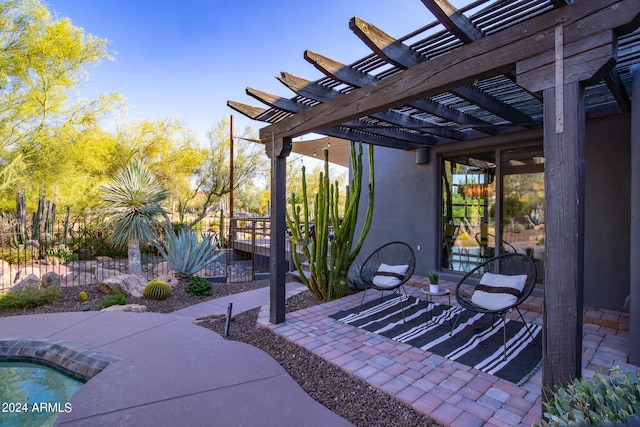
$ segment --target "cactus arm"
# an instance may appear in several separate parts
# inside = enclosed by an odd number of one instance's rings
[[[357,244],[350,256],[351,263],[353,262],[357,256],[362,246],[371,226],[373,216],[375,180],[373,153],[373,146],[369,144],[368,151],[369,174],[368,193],[368,206],[364,224]]]
[[[302,281],[305,286],[309,287],[309,281],[303,269],[299,259],[296,247],[300,239],[300,235],[299,226],[295,225],[299,223],[299,219],[298,221],[297,216],[298,215],[294,216],[295,220],[292,220],[290,216],[288,211],[285,211],[286,217],[287,225],[291,231],[291,236],[287,235],[286,237],[291,244],[291,253],[292,259]],[[295,212],[297,205],[296,207],[295,201],[292,200],[292,208]]]

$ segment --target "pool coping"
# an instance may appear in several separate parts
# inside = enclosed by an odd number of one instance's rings
[[[62,340],[23,338],[0,338],[0,363],[7,362],[27,362],[46,366],[85,383],[107,368],[110,364],[121,360],[121,358],[100,352],[92,348],[73,342]]]

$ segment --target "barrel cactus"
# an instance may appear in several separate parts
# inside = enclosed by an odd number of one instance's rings
[[[87,300],[88,298],[88,296],[86,292],[84,291],[80,291],[79,294],[78,298],[80,302],[83,302]]]
[[[168,282],[161,280],[151,280],[145,287],[143,293],[146,298],[151,299],[158,300],[162,300],[166,299],[170,297],[172,292],[172,287]]]

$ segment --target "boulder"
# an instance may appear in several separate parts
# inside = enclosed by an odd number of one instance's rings
[[[114,269],[111,269],[105,268],[101,265],[99,265],[97,269],[96,269],[94,273],[96,277],[98,282],[101,282],[111,277],[117,276],[121,274],[120,272]]]
[[[10,265],[4,260],[0,260],[0,293],[4,291],[4,290],[8,290],[12,282],[11,271]]]
[[[99,310],[102,312],[129,312],[142,313],[147,311],[147,307],[145,305],[133,304],[128,304],[124,305],[115,305]]]
[[[44,274],[41,279],[41,286],[44,288],[55,287],[56,289],[60,289],[61,282],[62,276],[56,273],[56,272],[51,271]]]
[[[177,278],[172,274],[165,274],[157,277],[152,280],[158,280],[165,281],[170,284],[172,288],[178,285],[179,283]]]
[[[40,268],[32,265],[29,267],[21,267],[17,272],[13,280],[14,284],[22,280],[31,275],[37,277],[39,281],[40,280],[41,274]]]
[[[95,259],[97,262],[102,264],[103,263],[111,264],[114,262],[113,258],[106,256],[99,256],[95,257]]]
[[[98,286],[99,291],[108,294],[114,294],[124,292],[129,296],[141,298],[145,287],[148,281],[142,276],[127,274],[121,274],[121,275],[110,277],[100,282]]]
[[[11,287],[10,291],[17,291],[27,289],[33,289],[35,290],[40,289],[42,283],[40,278],[34,274],[28,274],[18,281]]]

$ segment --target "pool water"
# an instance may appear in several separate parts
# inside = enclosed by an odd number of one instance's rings
[[[51,368],[31,363],[2,363],[0,365],[0,426],[53,426],[58,415],[63,412],[70,412],[74,410],[68,400],[84,383]]]

